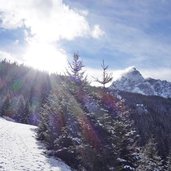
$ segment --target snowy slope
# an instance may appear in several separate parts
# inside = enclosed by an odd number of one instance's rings
[[[117,80],[112,83],[111,88],[113,89],[130,92],[143,94],[146,95],[154,95],[158,96],[167,97],[165,98],[171,97],[171,84],[170,82],[153,79],[149,78],[150,79],[144,79],[140,72],[134,67],[128,70]]]
[[[55,159],[46,157],[44,153],[42,152],[44,151],[41,143],[38,142],[35,138],[35,131],[36,127],[22,124],[20,124],[8,121],[4,119],[0,118],[0,171],[69,171],[71,170],[67,165],[60,161],[56,160]]]

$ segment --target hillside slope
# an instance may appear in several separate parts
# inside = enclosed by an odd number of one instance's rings
[[[171,121],[171,99],[154,96],[148,93],[149,96],[133,93],[113,89],[93,87],[84,82],[74,82],[71,77],[56,75],[55,74],[49,75],[43,72],[37,71],[27,67],[2,61],[0,64],[0,116],[11,118],[17,122],[33,125],[39,125],[38,134],[38,139],[46,144],[48,154],[60,159],[76,170],[101,171],[127,167],[128,165],[132,168],[136,168],[136,162],[132,162],[132,156],[137,153],[134,152],[140,146],[144,147],[153,136],[157,146],[156,149],[165,161],[169,154],[171,137],[171,129],[170,125]],[[34,136],[34,132],[29,131],[35,127],[21,125],[13,126],[17,123],[11,123],[12,125],[7,128],[8,124],[7,121],[1,119],[0,126],[0,137],[3,137],[0,143],[0,163],[0,171],[8,170],[30,170],[31,166],[35,170],[53,170],[52,163],[49,159],[42,155],[42,150],[39,149],[39,143],[28,135]],[[144,79],[138,71],[132,71],[129,76],[130,79],[123,79],[126,85],[134,86],[134,83],[144,82]],[[60,167],[57,162],[55,170],[58,171]],[[147,86],[144,92],[151,93]],[[20,159],[23,163],[24,169],[19,163]],[[23,157],[18,151],[24,152]],[[20,145],[20,139],[24,142]],[[26,132],[19,132],[22,130],[26,130]],[[43,167],[45,162],[47,166]],[[27,143],[25,148],[24,143]],[[137,148],[134,147],[137,143]],[[22,137],[21,139],[15,137]],[[22,150],[28,148],[29,150]]]
[[[170,145],[171,139],[171,99],[164,98],[157,96],[147,96],[139,94],[127,92],[121,92],[123,91],[117,93],[124,99],[125,103],[130,110],[131,114],[131,118],[134,120],[135,126],[136,127],[141,138],[141,144],[145,144],[152,135],[155,137],[159,152],[161,156],[165,156],[166,157],[171,149],[171,143]]]
[[[66,165],[60,161],[56,160],[55,159],[46,157],[43,153],[43,149],[41,144],[35,139],[35,131],[36,127],[12,122],[4,120],[5,119],[0,118],[0,170],[3,171],[22,171],[26,170],[33,171],[70,171],[70,168]]]

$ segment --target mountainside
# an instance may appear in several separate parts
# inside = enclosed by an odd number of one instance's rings
[[[0,118],[0,135],[1,139],[0,144],[0,170],[3,171],[21,171],[25,170],[34,171],[71,171],[71,169],[65,164],[59,160],[55,160],[54,158],[50,158],[45,156],[42,144],[37,141],[35,137],[35,131],[36,127],[17,123],[5,120],[6,119]]]
[[[171,119],[171,99],[169,99],[157,96],[147,96],[135,93],[120,91],[119,94],[125,102],[125,103],[128,107],[130,109],[131,117],[134,121],[135,127],[136,127],[141,138],[141,144],[145,144],[150,137],[150,136],[154,136],[156,140],[158,148],[160,155],[165,156],[167,156],[169,152],[171,149]]]
[[[14,63],[9,63],[3,60],[0,64],[0,116],[5,117],[9,117],[17,122],[35,125],[38,125],[37,134],[37,138],[45,144],[46,149],[46,153],[53,156],[61,159],[71,167],[79,171],[85,170],[86,171],[105,171],[118,170],[131,171],[137,168],[140,156],[145,148],[149,149],[148,145],[154,137],[153,149],[155,149],[156,153],[151,152],[152,155],[155,155],[153,159],[162,157],[164,166],[166,164],[168,155],[170,150],[171,132],[171,103],[170,98],[164,98],[156,96],[146,96],[134,93],[124,92],[107,88],[95,87],[90,86],[86,81],[82,80],[82,72],[80,77],[76,78],[72,75],[69,76],[49,75],[43,72],[37,71],[22,65],[20,66]],[[6,149],[6,153],[2,150],[3,157],[0,170],[4,168],[18,167],[21,171],[20,166],[15,160],[13,165],[3,155],[10,155],[6,148],[11,149],[12,145],[18,149],[27,147],[28,134],[33,136],[29,148],[31,152],[33,146],[37,149],[35,142],[39,144],[34,138],[34,134],[30,129],[36,127],[32,127],[15,123],[10,123],[10,127],[7,121],[1,119],[0,126],[0,131],[2,139],[0,149]],[[139,72],[134,69],[129,73],[129,79],[132,79],[135,84],[145,81]],[[17,151],[10,154],[14,157],[18,155],[21,159],[20,153]],[[52,170],[48,163],[48,157],[45,164],[48,168],[47,171]],[[29,159],[30,164],[37,167],[37,164],[31,159]],[[23,158],[27,160],[31,154],[29,152],[28,156],[21,150],[24,153]],[[43,164],[45,157],[38,155]],[[16,138],[17,145],[14,143]],[[37,156],[35,151],[32,153]],[[158,162],[158,168],[161,162]],[[44,167],[40,164],[40,168]]]
[[[117,80],[112,83],[111,88],[112,89],[124,91],[129,92],[137,93],[150,96],[159,96],[167,98],[170,98],[171,96],[171,84],[170,82],[153,79],[152,78],[144,79],[140,72],[135,68],[133,67],[126,72]]]

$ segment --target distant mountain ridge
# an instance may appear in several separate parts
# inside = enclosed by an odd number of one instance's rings
[[[171,82],[159,80],[160,79],[155,79],[151,78],[145,79],[138,70],[134,67],[132,67],[118,79],[112,83],[111,87],[112,89],[124,91],[129,92],[137,93],[149,96],[159,96],[167,98],[171,98]]]

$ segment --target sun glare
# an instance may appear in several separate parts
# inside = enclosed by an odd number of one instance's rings
[[[65,54],[62,50],[56,48],[53,45],[44,43],[45,44],[37,43],[32,43],[34,44],[30,44],[26,51],[25,55],[24,56],[24,60],[27,65],[39,70],[44,71],[46,71],[50,73],[63,73],[65,70],[67,62],[67,58]]]

